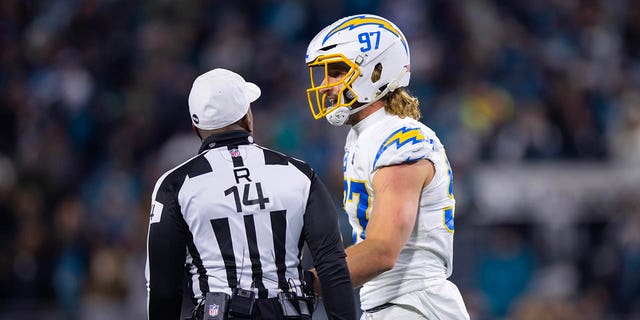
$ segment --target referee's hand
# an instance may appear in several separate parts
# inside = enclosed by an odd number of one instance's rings
[[[313,290],[316,295],[321,296],[322,292],[320,283],[319,278],[317,274],[317,272],[315,268],[312,268],[308,270],[311,274],[313,279],[312,278],[313,284]]]

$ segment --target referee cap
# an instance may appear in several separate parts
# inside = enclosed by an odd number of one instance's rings
[[[249,110],[250,103],[258,99],[261,93],[260,88],[253,83],[245,81],[243,77],[236,73],[222,68],[218,68],[209,71],[197,77],[193,84],[188,98],[189,110],[192,122],[195,127],[205,130],[209,130],[218,129],[234,123],[242,118]]]

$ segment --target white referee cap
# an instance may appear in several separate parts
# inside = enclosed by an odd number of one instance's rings
[[[188,100],[190,114],[193,125],[198,128],[206,130],[218,129],[234,123],[239,120],[248,112],[250,104],[259,98],[261,91],[259,87],[253,83],[245,81],[243,77],[231,71],[224,69],[218,68],[209,71],[196,78],[191,89]]]

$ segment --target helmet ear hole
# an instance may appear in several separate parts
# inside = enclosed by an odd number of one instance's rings
[[[383,68],[381,63],[377,63],[371,75],[371,79],[372,83],[374,83],[378,81],[381,77],[382,71]]]

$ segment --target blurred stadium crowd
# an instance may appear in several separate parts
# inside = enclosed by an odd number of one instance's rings
[[[144,281],[145,246],[150,196],[155,180],[166,170],[193,155],[200,143],[191,131],[186,99],[195,76],[216,66],[235,70],[262,87],[263,97],[254,104],[257,143],[308,160],[329,184],[339,208],[342,195],[341,153],[346,131],[312,119],[305,100],[308,72],[303,59],[308,41],[324,26],[347,14],[376,13],[393,21],[404,31],[412,51],[412,92],[420,98],[424,122],[437,132],[445,145],[454,170],[457,203],[454,281],[460,287],[473,319],[640,319],[640,180],[633,180],[640,167],[640,1],[624,0],[364,0],[248,1],[4,0],[0,2],[0,319],[145,319],[146,293]],[[597,196],[569,198],[576,215],[563,218],[563,206],[546,219],[536,218],[546,200],[544,193],[525,209],[517,206],[522,193],[490,189],[494,199],[516,205],[506,208],[507,214],[497,219],[481,199],[492,179],[504,166],[524,175],[506,176],[522,185],[535,184],[544,190],[564,178],[569,189],[588,188],[581,180],[582,173],[601,172],[609,195],[604,203]],[[616,183],[629,176],[634,190]],[[560,178],[563,172],[576,169],[574,176]],[[343,219],[345,235],[351,234]],[[622,171],[621,177],[607,174]]]

